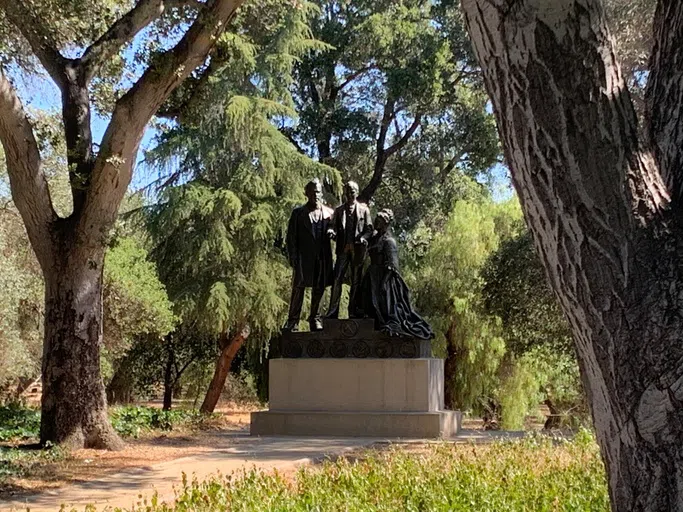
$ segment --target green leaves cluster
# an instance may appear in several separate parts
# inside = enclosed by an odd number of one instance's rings
[[[517,199],[494,203],[485,193],[476,195],[470,191],[457,201],[445,220],[435,214],[404,236],[404,258],[408,272],[407,278],[416,297],[417,309],[432,321],[436,335],[435,346],[446,361],[446,399],[449,406],[483,415],[505,428],[522,428],[526,415],[537,412],[539,403],[546,402],[557,426],[570,420],[576,423],[585,419],[587,414],[569,329],[547,284],[542,266],[534,251],[530,235],[525,228]]]
[[[498,370],[507,348],[499,319],[487,313],[483,307],[482,292],[485,285],[482,270],[489,257],[498,249],[501,239],[515,235],[521,228],[521,211],[516,201],[495,204],[489,199],[483,198],[476,201],[458,201],[443,226],[436,233],[425,227],[413,233],[407,249],[415,248],[417,236],[426,237],[424,255],[413,261],[414,270],[408,278],[416,296],[418,309],[429,317],[434,325],[437,337],[435,341],[441,355],[455,361],[455,370],[449,373],[448,389],[452,408],[478,409],[479,400],[493,395],[498,384]]]
[[[147,251],[132,238],[123,238],[116,241],[107,253],[104,274],[104,288],[103,297],[106,305],[105,330],[105,345],[110,356],[115,358],[123,354],[130,346],[134,339],[139,336],[163,337],[175,327],[176,319],[172,311],[172,305],[163,286],[159,280],[154,264],[148,259]]]
[[[195,410],[163,410],[158,408],[139,406],[113,407],[110,413],[112,425],[121,436],[131,438],[137,438],[141,435],[153,431],[169,431],[179,428],[196,428],[200,426],[209,418]]]
[[[0,441],[4,442],[9,441],[32,439],[37,437],[40,426],[40,413],[38,410],[25,408],[16,404],[0,405]]]

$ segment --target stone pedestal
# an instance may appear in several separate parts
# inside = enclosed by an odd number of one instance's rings
[[[269,380],[270,410],[251,414],[251,435],[349,436],[404,438],[427,438],[450,437],[458,432],[461,417],[459,411],[444,411],[444,381],[442,360],[428,357],[399,359],[385,358],[321,358],[271,359]]]

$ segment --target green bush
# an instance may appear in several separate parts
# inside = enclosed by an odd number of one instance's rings
[[[200,427],[206,416],[195,410],[184,410],[180,409],[165,411],[157,408],[141,406],[126,406],[113,408],[109,411],[113,427],[121,436],[137,438],[143,433],[155,430],[169,431],[179,427]]]
[[[192,428],[200,428],[208,417],[194,410],[176,410],[166,411],[156,408],[141,406],[126,406],[110,408],[110,415],[112,423],[115,429],[121,436],[137,438],[143,433],[156,430],[169,431],[179,427]],[[40,411],[15,404],[0,406],[0,442],[34,439],[39,438],[40,422]]]
[[[33,409],[27,408],[18,404],[9,404],[0,407],[0,442],[16,440],[30,439],[38,437],[40,426],[40,411]]]
[[[595,441],[589,433],[582,431],[574,442],[537,436],[520,441],[501,442],[488,445],[467,445],[439,444],[411,453],[410,449],[393,449],[383,452],[370,452],[355,461],[344,458],[315,467],[302,469],[294,482],[278,474],[268,474],[255,470],[202,483],[185,481],[175,507],[157,503],[156,497],[143,509],[148,512],[187,511],[338,511],[351,510],[374,511],[551,511],[608,511],[609,505],[604,469]]]
[[[0,487],[6,479],[14,477],[22,477],[31,474],[34,468],[49,463],[59,461],[66,457],[66,452],[58,447],[51,447],[44,449],[32,449],[8,447],[4,447],[0,446]]]

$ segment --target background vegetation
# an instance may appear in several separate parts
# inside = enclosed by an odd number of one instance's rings
[[[396,214],[403,269],[418,309],[435,326],[435,354],[446,358],[447,406],[484,416],[491,427],[519,428],[545,402],[552,416],[548,426],[575,425],[588,417],[568,331],[545,281],[513,193],[508,189],[494,124],[456,2],[364,2],[271,0],[246,4],[235,22],[237,28],[220,38],[209,66],[196,72],[168,101],[157,118],[155,142],[144,158],[149,180],[141,193],[130,194],[110,241],[105,264],[103,373],[110,404],[163,397],[166,410],[179,397],[200,405],[212,378],[214,364],[232,343],[241,343],[232,362],[227,393],[235,397],[265,400],[267,356],[286,312],[291,276],[281,249],[289,211],[303,200],[303,184],[316,175],[324,181],[327,203],[337,205],[342,179],[357,179],[373,209],[390,206]],[[25,386],[39,377],[42,351],[42,276],[9,193],[6,173],[0,162],[0,344],[0,396],[16,402]],[[36,111],[35,116],[55,202],[64,213],[71,210],[64,141],[54,112]],[[117,93],[99,84],[102,99]]]
[[[515,198],[507,183],[494,123],[456,1],[355,2],[270,0],[245,4],[235,21],[235,29],[221,36],[208,65],[195,72],[163,107],[155,122],[155,141],[145,155],[146,186],[128,197],[111,238],[105,264],[103,373],[111,404],[165,396],[166,409],[179,397],[200,405],[211,380],[215,361],[235,339],[242,343],[232,361],[225,396],[241,400],[266,400],[267,356],[286,312],[290,274],[281,247],[290,209],[303,201],[303,184],[316,175],[324,181],[327,204],[338,204],[341,180],[357,179],[373,209],[393,208],[404,273],[418,308],[436,328],[435,352],[446,359],[447,405],[484,416],[488,425],[519,429],[541,402],[547,406],[549,427],[584,423],[588,415],[567,326],[547,286]],[[39,375],[42,355],[43,285],[41,273],[10,193],[4,158],[0,155],[0,380],[0,400],[14,403]],[[652,15],[652,2],[609,1],[608,7],[634,96],[640,97],[650,42],[642,36]],[[56,110],[31,110],[56,209],[64,216],[72,210],[65,145]],[[93,97],[103,111],[121,92],[121,62],[110,69],[110,78],[93,85]],[[37,420],[34,411],[9,421],[6,410],[2,417],[3,431],[33,429]],[[30,67],[22,42],[0,47],[9,60]],[[159,26],[155,47],[136,49],[141,58],[150,58],[169,29]]]

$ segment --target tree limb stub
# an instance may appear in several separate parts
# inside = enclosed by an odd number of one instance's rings
[[[14,88],[0,69],[0,137],[5,153],[13,199],[22,217],[37,256],[42,264],[50,264],[52,250],[50,228],[57,217],[52,204],[46,178],[42,171],[39,151],[32,128]]]

